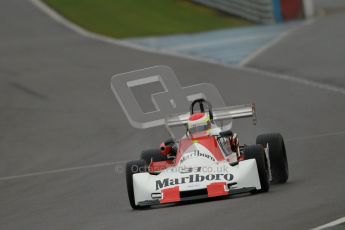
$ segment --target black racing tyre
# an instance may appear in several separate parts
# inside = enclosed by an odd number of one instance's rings
[[[147,207],[149,206],[141,206],[135,205],[134,191],[133,186],[133,175],[137,173],[147,172],[147,166],[144,160],[135,160],[137,161],[133,161],[127,162],[126,167],[126,176],[127,190],[130,204],[133,209],[141,209]]]
[[[146,163],[146,165],[150,165],[152,159],[153,162],[164,161],[168,160],[167,159],[166,156],[162,155],[159,149],[148,149],[150,150],[146,150],[142,151],[140,159],[144,160]]]
[[[284,141],[282,135],[278,133],[272,133],[268,134],[264,134],[260,135],[256,138],[256,142],[257,144],[261,144],[265,149],[268,143],[269,152],[270,168],[271,168],[272,180],[273,183],[284,183],[288,180],[289,174],[288,164],[286,151]]]
[[[269,171],[264,149],[261,145],[249,145],[251,146],[246,146],[244,150],[244,159],[246,160],[251,159],[255,159],[256,161],[261,187],[261,188],[262,189],[253,191],[254,193],[257,192],[268,192],[269,190],[270,185],[269,180]]]

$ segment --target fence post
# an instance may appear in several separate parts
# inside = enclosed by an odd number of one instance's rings
[[[273,9],[273,13],[275,21],[275,22],[279,23],[283,21],[282,12],[281,14],[281,9],[280,0],[272,0]]]
[[[315,14],[315,1],[313,0],[303,0],[304,12],[306,18],[313,18]]]

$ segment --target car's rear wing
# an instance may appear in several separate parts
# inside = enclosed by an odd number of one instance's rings
[[[256,117],[255,104],[243,104],[245,105],[240,105],[225,107],[213,109],[213,119],[214,121],[218,121],[234,119],[252,117],[253,119],[253,123],[256,124]],[[172,115],[166,117],[165,122],[168,127],[172,127],[186,125],[189,117],[191,113],[186,113],[182,114],[178,114]]]

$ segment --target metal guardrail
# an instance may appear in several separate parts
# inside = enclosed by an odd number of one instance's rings
[[[194,2],[201,4],[235,15],[245,18],[252,21],[264,23],[272,23],[276,21],[274,13],[274,1],[270,0],[191,0]]]

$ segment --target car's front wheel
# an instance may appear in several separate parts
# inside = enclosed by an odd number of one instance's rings
[[[127,162],[126,167],[126,179],[128,196],[130,204],[133,209],[139,209],[144,208],[149,206],[142,207],[144,206],[139,206],[135,204],[134,190],[133,185],[133,175],[137,173],[147,172],[147,166],[145,161],[143,160],[135,160],[137,161],[133,161]]]
[[[263,134],[258,136],[256,140],[256,144],[260,144],[265,148],[266,148],[268,143],[268,151],[272,176],[272,182],[275,183],[284,183],[288,180],[289,174],[288,164],[286,151],[284,141],[282,135],[278,133],[271,133],[269,134]]]
[[[261,145],[249,145],[251,146],[246,146],[244,150],[244,159],[246,160],[251,159],[255,159],[256,161],[259,177],[261,186],[261,190],[256,190],[253,192],[265,192],[269,191],[270,184],[269,181],[269,173],[267,161],[265,154],[264,149]]]

